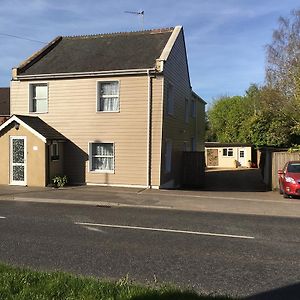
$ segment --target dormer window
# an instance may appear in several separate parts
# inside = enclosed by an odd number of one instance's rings
[[[40,83],[36,84],[30,84],[30,89],[29,96],[30,94],[29,105],[29,111],[35,113],[47,113],[48,111],[48,87],[47,83]]]
[[[119,110],[119,82],[117,81],[113,81],[111,82],[99,82],[98,85],[98,92],[97,107],[97,111],[102,112],[118,112]]]

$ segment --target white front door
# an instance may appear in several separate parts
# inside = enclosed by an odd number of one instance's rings
[[[245,150],[243,149],[239,149],[238,154],[239,152],[238,156],[239,155],[238,159],[240,166],[246,166],[245,157]]]
[[[26,185],[26,137],[22,137],[16,136],[14,137],[10,137],[10,184],[13,185]]]

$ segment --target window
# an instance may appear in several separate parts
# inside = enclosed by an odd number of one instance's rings
[[[165,153],[165,172],[167,173],[171,172],[172,153],[172,141],[168,139],[166,141],[165,148],[166,146]]]
[[[185,141],[183,143],[183,151],[186,151],[184,152],[188,151],[188,143],[189,142]]]
[[[191,140],[191,151],[196,151],[196,141],[194,137],[192,137]]]
[[[30,112],[39,113],[44,113],[48,112],[48,86],[45,82],[41,84],[34,84],[30,85],[30,101],[29,108]]]
[[[110,172],[114,171],[114,144],[112,143],[91,143],[89,144],[89,148],[90,158],[89,156],[90,171]]]
[[[98,88],[99,88],[97,104],[97,111],[106,112],[118,112],[119,110],[119,83],[118,81],[114,81],[112,82],[99,82]]]
[[[50,146],[50,151],[51,161],[54,161],[59,160],[59,146],[57,142],[53,142]]]
[[[187,99],[185,99],[185,122],[188,123],[189,121],[189,100]]]
[[[233,155],[233,148],[224,148],[223,151],[223,156],[225,156],[232,157]]]
[[[168,83],[167,88],[167,113],[172,115],[174,112],[174,98],[173,100],[174,96],[173,85],[170,83]]]
[[[192,99],[191,102],[191,110],[190,108],[191,117],[195,118],[196,116],[196,103],[194,99]]]

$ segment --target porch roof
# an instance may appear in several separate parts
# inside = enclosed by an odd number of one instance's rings
[[[14,122],[24,126],[27,129],[41,139],[42,139],[46,144],[47,140],[66,140],[67,138],[55,129],[38,117],[36,116],[12,115],[6,122],[4,122],[0,127],[0,132],[10,124]]]

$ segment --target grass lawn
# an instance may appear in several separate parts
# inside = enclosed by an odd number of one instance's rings
[[[18,268],[0,264],[0,299],[37,300],[51,299],[52,300],[77,300],[84,299],[95,300],[99,299],[104,300],[152,300],[156,299],[161,300],[185,300],[234,299],[226,297],[203,296],[199,295],[192,291],[187,291],[168,286],[164,286],[154,287],[138,285],[129,282],[127,278],[121,279],[115,282],[111,282],[88,277],[80,277],[65,273],[59,272],[38,272],[23,268]]]

